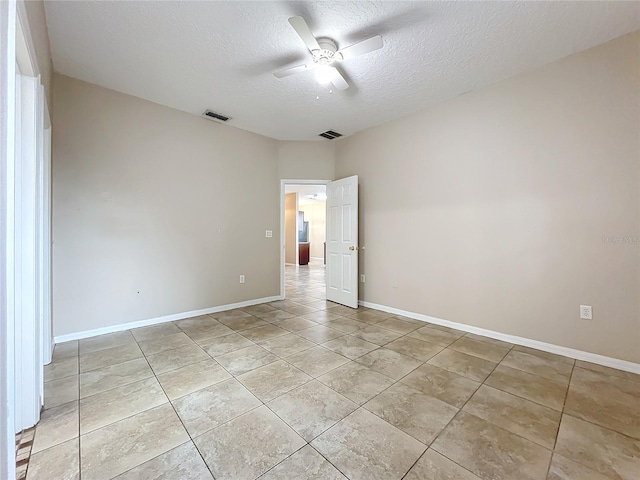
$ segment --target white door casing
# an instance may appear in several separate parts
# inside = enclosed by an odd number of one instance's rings
[[[331,182],[327,186],[327,225],[326,246],[327,250],[326,279],[326,296],[328,300],[353,308],[358,308],[358,179],[357,175]]]

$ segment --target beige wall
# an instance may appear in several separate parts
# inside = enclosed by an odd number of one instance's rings
[[[340,140],[336,145],[336,178],[359,174],[361,234],[361,272],[367,275],[360,299],[471,325],[640,363],[639,243],[607,243],[604,237],[640,236],[640,33],[635,33],[477,92],[473,92],[417,114]],[[579,320],[579,304],[593,305],[593,321]]]
[[[273,140],[56,74],[54,85],[55,124],[53,131],[53,277],[54,335],[60,335],[279,294],[279,242],[277,236],[265,239],[265,229],[279,231],[278,141]],[[239,274],[246,274],[246,284],[239,285]]]
[[[285,263],[298,265],[297,234],[297,218],[298,206],[297,193],[289,193],[285,195]]]
[[[324,245],[326,233],[326,202],[314,202],[299,206],[299,210],[304,212],[305,221],[309,222],[310,257],[321,259],[324,257]]]
[[[279,168],[279,178],[286,179],[334,180],[335,172],[335,145],[334,141],[325,140],[308,142],[300,141],[279,141],[278,146]]]

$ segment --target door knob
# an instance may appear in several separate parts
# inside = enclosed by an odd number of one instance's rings
[[[349,250],[352,251],[358,250],[358,247],[356,246],[351,246],[350,245]]]

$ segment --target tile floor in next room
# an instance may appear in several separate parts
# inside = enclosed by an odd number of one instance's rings
[[[640,376],[365,308],[355,311],[324,300],[324,267],[287,267],[287,300],[56,345],[53,363],[46,367],[45,410],[35,432],[27,479],[255,479],[469,480],[485,479],[550,480],[640,479]]]

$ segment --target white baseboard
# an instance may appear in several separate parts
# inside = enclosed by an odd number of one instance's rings
[[[154,325],[193,317],[201,315],[208,314],[270,302],[284,299],[281,295],[274,296],[256,299],[198,310],[168,315],[154,318],[110,326],[89,330],[67,334],[53,337],[55,344],[92,337],[105,334],[118,332],[136,328]]]
[[[620,370],[633,373],[640,374],[640,364],[605,356],[539,341],[507,334],[472,326],[395,308],[364,301],[358,301],[359,305],[370,308],[434,324],[452,328],[466,332],[544,351]]]

